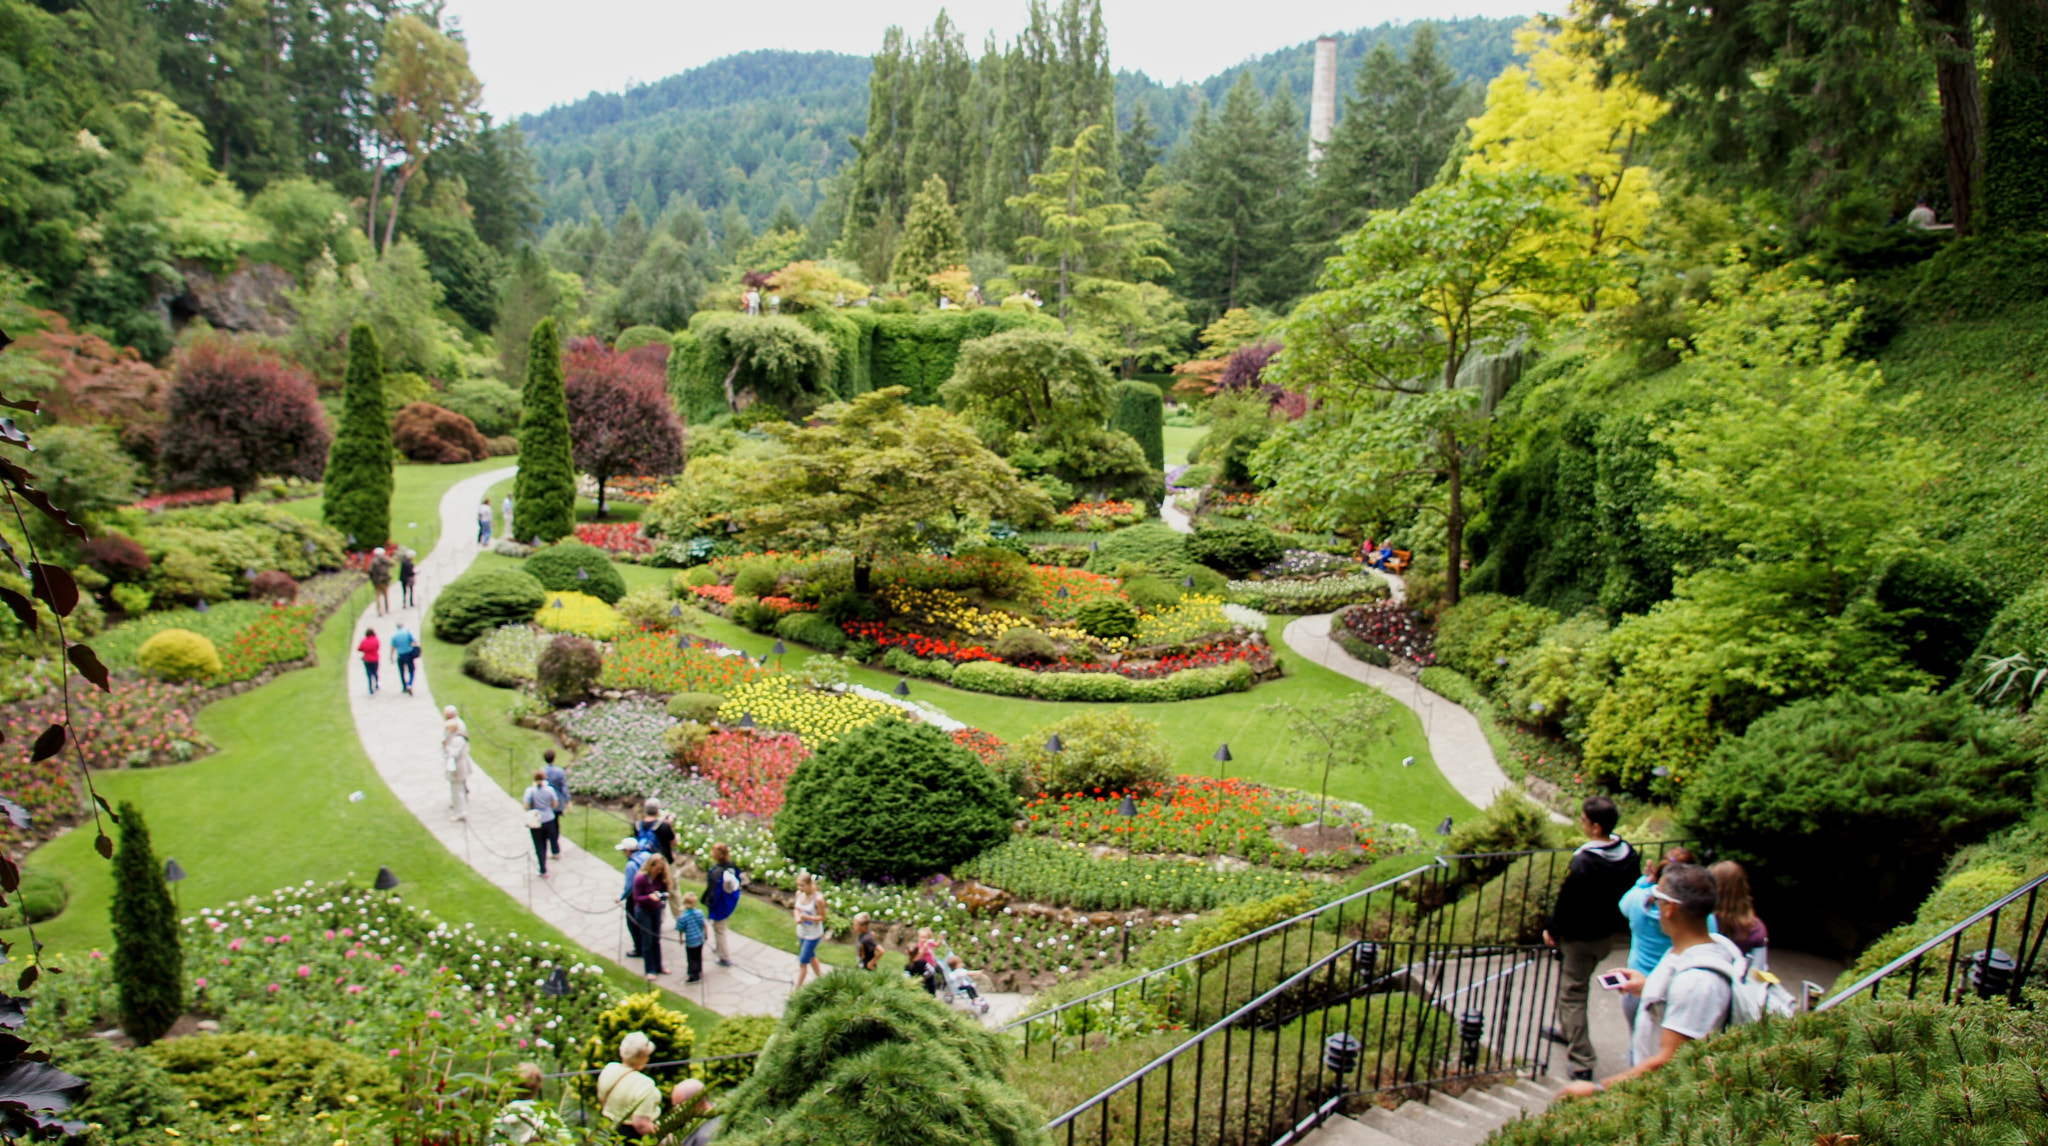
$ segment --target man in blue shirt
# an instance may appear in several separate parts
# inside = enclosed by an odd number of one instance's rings
[[[396,626],[390,644],[398,666],[400,681],[404,695],[412,696],[417,664],[420,654],[420,646],[416,637],[401,620]]]

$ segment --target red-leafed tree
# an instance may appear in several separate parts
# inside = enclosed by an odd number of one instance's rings
[[[669,399],[663,370],[648,357],[635,352],[617,353],[591,338],[572,340],[564,357],[566,398],[575,465],[598,482],[598,515],[605,514],[605,485],[611,478],[624,475],[665,475],[679,472],[684,466],[684,430]]]
[[[166,483],[173,488],[232,487],[237,502],[266,474],[318,480],[324,473],[331,434],[311,376],[286,358],[225,335],[215,335],[200,339],[180,354],[175,367],[166,425],[161,444],[161,466]]]
[[[392,442],[403,455],[412,461],[435,464],[451,464],[481,460],[489,456],[488,444],[469,417],[427,402],[411,402],[399,411],[392,423]]]
[[[23,336],[17,351],[36,360],[29,374],[47,376],[48,388],[39,395],[45,419],[64,424],[100,423],[110,427],[125,448],[144,462],[154,461],[164,423],[169,377],[139,356],[133,348],[116,346],[95,335],[72,330],[66,318],[53,312],[31,311],[31,319],[44,327]]]

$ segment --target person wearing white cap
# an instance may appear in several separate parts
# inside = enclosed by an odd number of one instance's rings
[[[375,593],[379,615],[387,615],[390,610],[389,594],[393,566],[390,558],[383,547],[375,547],[367,567],[368,577]]]
[[[627,856],[624,877],[624,885],[617,901],[625,905],[626,917],[631,945],[627,958],[642,958],[643,943],[659,941],[659,936],[649,937],[643,934],[643,929],[631,903],[631,893],[635,879],[644,863],[654,853],[643,847],[638,836],[627,836],[619,841],[614,848]]]

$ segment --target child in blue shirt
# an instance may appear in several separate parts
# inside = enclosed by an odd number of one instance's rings
[[[686,952],[687,982],[699,982],[702,976],[702,955],[709,922],[700,907],[698,896],[692,892],[683,894],[681,898],[682,908],[676,915],[676,929],[682,937]]]

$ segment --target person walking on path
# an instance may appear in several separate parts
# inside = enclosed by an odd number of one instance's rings
[[[737,869],[732,865],[728,845],[714,841],[708,850],[713,863],[708,875],[704,901],[707,916],[712,923],[712,935],[717,965],[730,968],[727,945],[727,921],[736,909],[740,899],[741,880]]]
[[[793,913],[799,945],[798,958],[799,968],[795,986],[800,989],[813,974],[820,975],[816,963],[816,950],[825,935],[825,921],[829,905],[818,889],[814,878],[809,873],[799,874]]]
[[[1718,898],[1715,914],[1720,933],[1730,939],[1755,968],[1762,970],[1768,969],[1768,929],[1755,912],[1746,871],[1738,862],[1725,860],[1714,864],[1708,869],[1716,882]]]
[[[516,539],[516,533],[513,522],[513,509],[514,503],[512,494],[508,493],[503,496],[501,504],[502,527],[505,537],[509,539]]]
[[[664,973],[661,945],[663,911],[669,890],[667,864],[657,855],[650,855],[634,878],[631,904],[639,917],[643,946],[641,953],[646,977],[652,983]]]
[[[367,574],[376,598],[378,615],[386,615],[390,612],[389,591],[392,578],[393,565],[384,548],[378,547],[372,550],[372,555],[367,567]]]
[[[1630,946],[1627,967],[1647,977],[1670,949],[1671,942],[1661,926],[1657,899],[1651,894],[1665,868],[1672,863],[1695,863],[1694,854],[1681,844],[1667,849],[1661,858],[1645,865],[1643,876],[1621,898],[1617,906],[1630,928]],[[1625,1020],[1632,1029],[1641,997],[1635,994],[1624,993],[1621,1000]]]
[[[420,645],[415,635],[401,621],[396,624],[390,642],[393,655],[397,665],[399,679],[404,695],[413,695],[417,661],[420,656]]]
[[[674,849],[675,832],[673,816],[662,813],[659,800],[649,798],[643,805],[643,815],[636,830],[644,838],[651,836],[654,849],[663,857],[664,862],[672,866],[675,862]]]
[[[415,593],[417,569],[414,551],[408,548],[400,549],[397,574],[401,592],[401,605],[405,608],[413,608],[417,605]]]
[[[857,965],[860,969],[874,971],[879,969],[880,955],[880,944],[872,929],[869,913],[861,912],[853,916],[852,927]]]
[[[653,1134],[662,1105],[659,1085],[642,1071],[653,1055],[654,1044],[643,1032],[635,1031],[627,1034],[621,1041],[618,1061],[606,1065],[599,1074],[596,1088],[601,1121],[613,1126],[622,1139],[634,1142]]]
[[[444,721],[444,747],[449,739],[454,735],[459,734],[467,738],[466,722],[460,717],[457,707],[451,704],[443,707],[442,714]]]
[[[376,631],[374,627],[367,630],[365,635],[357,646],[365,671],[369,696],[375,696],[379,681],[379,664],[381,657],[381,645]]]
[[[1544,943],[1558,950],[1563,964],[1553,1026],[1544,1028],[1544,1036],[1569,1047],[1569,1068],[1572,1079],[1591,1080],[1598,1060],[1587,1022],[1590,980],[1600,961],[1612,951],[1615,935],[1627,926],[1617,905],[1637,877],[1640,857],[1629,843],[1612,834],[1620,816],[1612,799],[1596,796],[1584,800],[1580,825],[1588,840],[1575,851],[1543,934]]]
[[[641,932],[638,918],[633,909],[632,894],[635,880],[640,870],[652,853],[642,847],[637,837],[630,836],[623,838],[615,848],[627,856],[624,872],[624,883],[617,901],[624,906],[631,948],[626,958],[641,958],[646,941]]]
[[[553,832],[553,824],[559,808],[559,802],[552,788],[547,784],[544,771],[534,770],[532,785],[525,791],[522,802],[526,812],[526,822],[534,847],[541,877],[547,877],[548,842]]]
[[[561,856],[560,831],[562,820],[571,805],[566,770],[557,764],[555,749],[546,749],[543,753],[543,773],[558,799],[558,810],[556,818],[551,823],[550,847],[552,856]]]
[[[477,514],[478,532],[477,542],[479,546],[487,545],[491,542],[493,521],[491,507],[487,495],[482,501]]]
[[[444,723],[444,771],[450,790],[450,813],[455,820],[465,821],[467,817],[469,785],[473,764],[466,728],[458,719]]]
[[[682,909],[676,913],[676,929],[682,939],[686,955],[686,982],[693,983],[701,981],[703,966],[703,950],[707,928],[707,920],[700,906],[699,897],[694,893],[684,893],[681,898]]]

